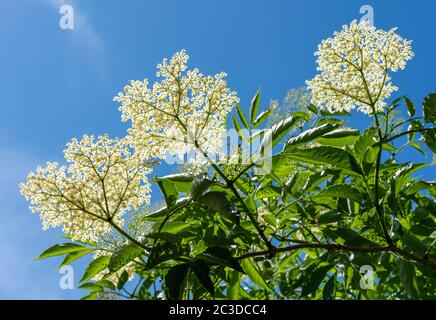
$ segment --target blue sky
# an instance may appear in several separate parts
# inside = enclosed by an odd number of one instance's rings
[[[0,52],[0,198],[0,299],[75,299],[85,294],[82,290],[61,290],[58,285],[60,276],[55,270],[58,260],[32,261],[42,250],[59,241],[60,230],[42,232],[38,215],[29,213],[25,200],[19,195],[18,184],[25,180],[27,173],[46,161],[61,161],[65,143],[73,137],[79,137],[86,133],[96,135],[108,132],[111,136],[123,136],[127,125],[121,123],[118,108],[112,99],[129,79],[154,78],[157,63],[181,49],[186,49],[191,58],[190,63],[207,75],[224,70],[229,74],[229,86],[238,92],[242,105],[246,106],[257,89],[261,87],[263,106],[272,98],[281,99],[289,88],[299,87],[315,74],[315,60],[313,53],[321,40],[352,20],[360,18],[359,8],[367,3],[374,7],[376,26],[385,29],[398,26],[400,34],[415,41],[413,46],[416,56],[405,71],[393,76],[401,91],[419,104],[423,96],[435,90],[436,63],[434,59],[436,50],[434,18],[436,3],[432,1],[346,1],[342,0],[270,1],[238,0],[202,1],[76,0],[0,0],[0,37],[2,45]],[[63,3],[72,5],[75,11],[75,30],[62,30],[59,26],[59,8]],[[361,127],[365,125],[366,118],[356,115],[352,124]],[[76,267],[76,281],[80,276],[84,265],[79,263]],[[436,178],[433,166],[424,173],[430,178]],[[412,153],[409,160],[430,161]]]

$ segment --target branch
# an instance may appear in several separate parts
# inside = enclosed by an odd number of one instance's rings
[[[305,243],[303,244],[298,244],[285,247],[281,248],[277,248],[272,251],[270,250],[260,251],[248,253],[240,256],[236,257],[237,260],[241,260],[253,257],[260,256],[267,256],[271,257],[279,253],[290,252],[299,250],[303,249],[318,248],[334,251],[358,252],[361,253],[379,253],[384,252],[395,253],[409,260],[420,264],[436,272],[436,264],[405,251],[393,245],[384,246],[380,247],[356,247],[352,246],[335,244],[315,243]]]
[[[379,142],[385,144],[386,144],[394,140],[406,135],[419,132],[420,133],[428,131],[435,131],[436,129],[436,128],[423,128],[419,129],[415,129],[404,132],[389,138]]]
[[[290,252],[303,249],[315,248],[338,251],[347,251],[354,252],[369,253],[386,252],[391,250],[392,248],[391,246],[377,247],[356,247],[345,245],[334,244],[316,243],[306,243],[302,244],[298,244],[285,247],[281,248],[276,248],[273,253],[269,250],[248,253],[235,258],[238,260],[242,260],[247,258],[259,256],[274,255],[279,253]]]

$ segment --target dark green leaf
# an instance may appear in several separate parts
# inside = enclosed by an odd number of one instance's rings
[[[334,239],[338,239],[339,238],[343,239],[345,244],[350,246],[363,247],[376,247],[376,245],[369,240],[365,238],[355,231],[351,229],[343,228],[338,228],[334,229],[330,228],[328,228],[323,230],[323,231],[327,237]]]
[[[199,199],[199,202],[216,211],[217,212],[230,219],[232,219],[230,204],[225,193],[217,191],[213,191],[207,193]]]
[[[405,97],[404,98],[404,102],[405,100],[407,110],[410,117],[413,117],[415,114],[416,110],[415,106],[411,100],[409,98]]]
[[[168,272],[165,277],[165,284],[167,291],[167,298],[170,300],[176,300],[180,299],[182,292],[182,286],[185,281],[187,274],[189,270],[189,264],[180,264],[171,268]]]
[[[432,93],[425,97],[423,103],[423,108],[424,118],[426,123],[431,122],[433,122],[433,124],[436,124],[436,93]]]
[[[334,267],[331,265],[325,265],[327,266],[322,266],[316,269],[312,272],[304,275],[305,281],[302,287],[301,296],[304,297],[308,295],[313,293],[319,288],[322,281],[325,277],[326,276],[328,271]]]
[[[119,290],[123,288],[126,282],[128,281],[129,277],[129,276],[126,270],[125,269],[119,278],[117,285],[117,289]]]
[[[425,142],[429,149],[434,153],[436,153],[436,129],[432,129],[434,130],[429,130],[423,131],[423,137],[424,135]]]
[[[416,274],[415,267],[411,262],[403,260],[400,260],[400,275],[401,281],[406,292],[412,300],[413,299],[418,299],[420,295],[419,294],[419,290],[418,285],[416,279]]]
[[[211,295],[212,297],[214,294],[214,286],[210,278],[209,274],[210,270],[208,265],[201,259],[196,259],[195,261],[190,264],[190,267],[199,281],[203,286]]]
[[[216,246],[209,248],[205,250],[204,254],[211,255],[219,259],[221,265],[229,267],[234,269],[242,273],[244,272],[238,261],[233,257],[231,252],[227,249],[222,247]]]
[[[129,263],[131,261],[143,254],[144,250],[140,247],[134,244],[127,244],[117,249],[113,254],[110,259],[108,266],[108,268],[110,272],[114,272],[118,270],[122,267]]]
[[[323,299],[326,300],[333,300],[334,298],[336,281],[335,276],[331,276],[325,285],[323,291]]]

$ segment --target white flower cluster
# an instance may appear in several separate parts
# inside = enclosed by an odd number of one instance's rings
[[[150,187],[146,177],[150,169],[133,156],[125,141],[118,139],[110,139],[106,136],[102,136],[96,139],[92,136],[85,135],[81,141],[74,139],[68,144],[64,154],[69,165],[59,167],[57,163],[47,163],[46,167],[38,167],[35,173],[30,173],[25,184],[21,184],[21,192],[31,204],[31,211],[40,213],[44,229],[51,227],[63,226],[64,233],[69,235],[76,240],[84,240],[97,241],[100,236],[111,230],[111,225],[107,222],[112,221],[118,225],[123,225],[123,214],[127,211],[149,202]]]
[[[239,101],[234,92],[227,88],[224,72],[213,76],[203,76],[197,68],[191,71],[187,70],[188,55],[182,50],[174,55],[169,62],[165,59],[158,66],[157,77],[162,79],[149,88],[148,81],[133,81],[114,99],[121,103],[122,121],[132,120],[132,127],[125,139],[111,139],[105,135],[97,138],[85,135],[81,141],[73,139],[64,151],[68,166],[60,166],[56,163],[47,163],[46,167],[38,167],[35,173],[30,173],[26,183],[20,184],[21,192],[31,203],[31,211],[40,213],[44,229],[62,226],[64,233],[72,236],[73,240],[96,241],[112,229],[111,223],[123,228],[125,213],[150,203],[150,186],[146,177],[150,170],[151,158],[164,158],[167,154],[179,156],[194,152],[200,156],[216,154],[220,152],[225,131],[225,116]]]
[[[151,157],[165,158],[169,155],[179,157],[183,159],[184,155],[201,150],[194,155],[201,158],[204,152],[210,155],[219,153],[223,144],[222,137],[225,131],[225,118],[227,114],[239,101],[235,92],[229,89],[224,79],[226,74],[222,72],[214,76],[205,76],[197,69],[187,70],[188,54],[183,50],[174,55],[169,62],[165,59],[158,66],[157,77],[162,79],[149,87],[148,80],[140,81],[131,81],[114,100],[121,103],[122,121],[131,120],[133,126],[129,130],[130,143],[141,156],[146,158]]]
[[[312,93],[312,102],[322,108],[331,112],[346,111],[356,108],[365,113],[372,114],[374,110],[379,111],[387,105],[385,101],[393,92],[399,89],[392,84],[389,71],[395,72],[406,67],[406,62],[414,56],[411,47],[411,41],[405,40],[396,33],[396,28],[386,31],[377,29],[366,21],[359,23],[353,21],[350,26],[344,26],[341,32],[335,32],[333,37],[322,41],[316,53],[319,73],[314,79],[306,82]]]

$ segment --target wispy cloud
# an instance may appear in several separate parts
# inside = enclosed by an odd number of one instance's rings
[[[96,31],[94,27],[90,22],[88,17],[80,8],[76,1],[70,0],[45,0],[49,5],[58,12],[63,5],[70,5],[74,11],[74,29],[65,31],[71,33],[71,38],[75,46],[79,48],[92,60],[93,64],[100,66],[103,60],[105,51],[105,46],[103,41],[99,34]]]

